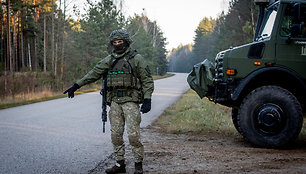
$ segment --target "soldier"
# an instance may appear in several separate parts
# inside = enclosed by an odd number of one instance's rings
[[[68,98],[73,98],[76,90],[85,85],[94,82],[99,79],[107,77],[107,101],[110,106],[109,116],[111,128],[111,138],[113,145],[116,163],[113,167],[106,170],[105,173],[121,173],[126,171],[125,166],[124,153],[125,155],[125,147],[123,139],[124,127],[126,126],[129,142],[132,147],[135,163],[135,174],[139,174],[143,173],[142,164],[144,152],[143,146],[140,140],[140,128],[141,116],[140,111],[145,114],[151,110],[151,98],[154,88],[154,83],[148,66],[141,55],[137,54],[136,50],[131,50],[130,45],[132,41],[128,34],[125,30],[119,29],[113,31],[110,35],[110,44],[112,47],[112,51],[110,55],[103,59],[90,71],[81,79],[63,93],[68,93]],[[143,103],[141,107],[139,112],[139,104]]]

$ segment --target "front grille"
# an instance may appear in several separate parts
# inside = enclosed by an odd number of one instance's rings
[[[215,61],[216,62],[215,71],[216,72],[215,79],[216,82],[222,81],[222,80],[224,76],[223,70],[223,66],[224,52],[221,52],[217,54]]]

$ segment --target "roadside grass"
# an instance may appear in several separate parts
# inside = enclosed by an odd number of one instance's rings
[[[45,101],[61,98],[67,97],[67,94],[63,94],[62,92],[52,92],[50,89],[44,88],[40,91],[36,92],[30,92],[24,93],[17,95],[4,98],[1,98],[0,103],[0,109],[4,109],[23,105],[35,103]],[[101,90],[101,84],[96,83],[98,84],[93,84],[85,86],[80,90],[75,92],[75,96],[76,95],[97,91]],[[173,76],[176,74],[171,74],[169,73],[163,76],[153,76],[153,79],[156,80]]]
[[[163,133],[182,134],[201,134],[213,136],[232,137],[237,137],[241,136],[236,130],[232,122],[231,113],[231,108],[216,104],[208,100],[207,98],[201,99],[199,97],[193,90],[189,90],[188,92],[184,94],[180,100],[166,110],[151,126],[158,127]],[[304,121],[303,128],[299,136],[302,141],[306,141],[306,119],[304,116]]]
[[[62,92],[53,92],[49,90],[43,90],[39,92],[32,92],[12,97],[8,97],[3,100],[0,101],[0,109],[4,109],[12,107],[21,106],[23,105],[35,103],[45,101],[61,98],[67,97],[67,94],[63,94]],[[96,91],[100,90],[96,87],[96,88],[94,87],[99,85],[94,85],[90,88],[75,92],[75,95],[77,95]]]
[[[214,135],[220,134],[228,136],[238,136],[238,134],[234,127],[232,123],[231,116],[231,109],[227,107],[219,105],[209,101],[207,98],[201,99],[199,97],[193,90],[189,90],[188,92],[184,94],[180,100],[166,110],[152,125],[159,127],[163,132],[177,134],[182,133],[203,134],[207,134]]]

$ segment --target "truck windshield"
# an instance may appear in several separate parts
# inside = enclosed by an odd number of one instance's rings
[[[260,32],[258,36],[259,36],[258,39],[264,39],[270,37],[272,32],[273,26],[276,18],[278,6],[274,6],[271,8],[269,8],[265,15],[264,19]]]

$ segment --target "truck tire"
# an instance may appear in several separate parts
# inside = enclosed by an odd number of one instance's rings
[[[238,124],[240,127],[241,133],[245,139],[254,145],[259,147],[274,148],[283,147],[287,145],[296,139],[301,130],[302,126],[303,120],[302,110],[300,104],[296,98],[292,93],[285,89],[277,86],[264,86],[256,89],[246,96],[241,105],[239,109],[238,116]]]
[[[239,124],[238,123],[238,109],[236,108],[232,108],[232,121],[235,128],[239,133],[241,133]]]

